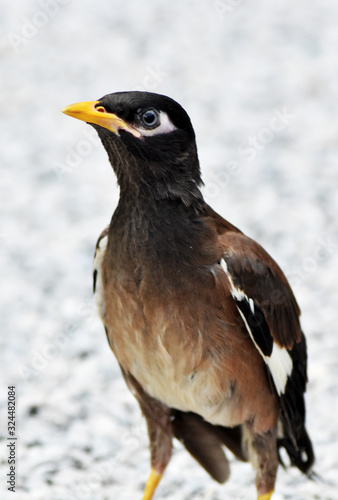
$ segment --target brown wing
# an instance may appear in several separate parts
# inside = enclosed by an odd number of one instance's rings
[[[222,234],[220,238],[223,249],[223,257],[221,264],[228,278],[231,292],[239,312],[252,339],[267,365],[280,400],[281,410],[281,420],[283,427],[283,437],[279,442],[279,446],[284,446],[292,463],[305,473],[310,469],[314,461],[313,449],[305,427],[305,411],[304,396],[307,380],[307,352],[305,338],[301,330],[299,318],[300,312],[298,305],[288,282],[280,268],[265,250],[253,240],[240,233],[229,231]]]
[[[299,319],[300,311],[296,300],[285,276],[277,264],[263,248],[257,243],[243,234],[228,232],[221,236],[221,240],[224,250],[223,257],[225,264],[225,269],[231,284],[233,296],[237,301],[251,299],[264,317],[273,340],[281,348],[292,349],[293,345],[301,341],[301,332]]]

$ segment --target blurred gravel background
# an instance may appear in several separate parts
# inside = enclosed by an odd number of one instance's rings
[[[335,0],[311,1],[230,0],[182,1],[25,0],[2,0],[0,49],[1,85],[0,99],[2,156],[0,242],[1,292],[1,388],[0,497],[21,500],[139,500],[150,468],[145,426],[137,404],[125,386],[93,306],[91,288],[91,266],[96,239],[109,220],[119,197],[115,178],[94,132],[85,124],[62,115],[60,110],[69,103],[96,99],[112,91],[140,89],[164,93],[178,100],[188,111],[196,130],[207,201],[220,213],[262,244],[274,257],[288,275],[302,310],[302,319],[309,346],[308,426],[317,454],[316,470],[323,480],[311,483],[295,470],[280,470],[274,500],[338,500],[338,337],[336,332],[338,295],[338,195],[338,123],[338,4]],[[216,485],[176,442],[174,455],[156,495],[156,499],[198,500],[255,499],[252,467],[233,461],[231,478],[226,485]],[[16,493],[7,492],[6,403],[7,385],[17,384],[18,473]]]

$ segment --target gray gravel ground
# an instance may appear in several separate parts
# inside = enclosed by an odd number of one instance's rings
[[[338,253],[337,79],[338,4],[335,0],[284,2],[266,0],[164,1],[15,0],[2,0],[0,26],[2,175],[0,201],[2,208],[0,233],[1,299],[1,387],[0,498],[22,500],[139,500],[150,466],[145,427],[135,400],[125,387],[93,305],[91,291],[91,265],[96,238],[109,221],[118,199],[116,182],[101,145],[89,127],[60,113],[61,108],[73,102],[96,99],[111,91],[141,89],[164,93],[178,100],[189,112],[196,130],[207,201],[224,216],[262,244],[272,254],[288,275],[301,307],[303,325],[309,345],[308,427],[316,447],[318,482],[309,481],[294,470],[280,470],[274,500],[338,500],[338,388],[338,337],[336,332]],[[174,455],[155,497],[159,499],[196,500],[253,499],[255,494],[251,466],[232,461],[232,476],[226,485],[216,485],[176,442]],[[7,385],[17,384],[17,474],[16,493],[8,492],[5,476],[8,472],[6,402]]]

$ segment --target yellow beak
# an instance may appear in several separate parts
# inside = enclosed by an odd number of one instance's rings
[[[120,129],[130,132],[134,136],[138,138],[141,137],[141,133],[129,125],[115,114],[107,112],[103,106],[101,106],[99,101],[90,101],[73,104],[66,107],[61,111],[65,114],[84,121],[90,123],[98,125],[111,131],[117,135]]]

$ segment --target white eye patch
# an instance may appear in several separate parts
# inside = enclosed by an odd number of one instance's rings
[[[134,126],[135,130],[136,130],[143,136],[153,136],[161,134],[166,134],[171,132],[175,130],[177,130],[177,128],[171,121],[166,112],[160,111],[159,114],[159,125],[156,127],[151,129],[147,129],[140,126],[136,127]]]

